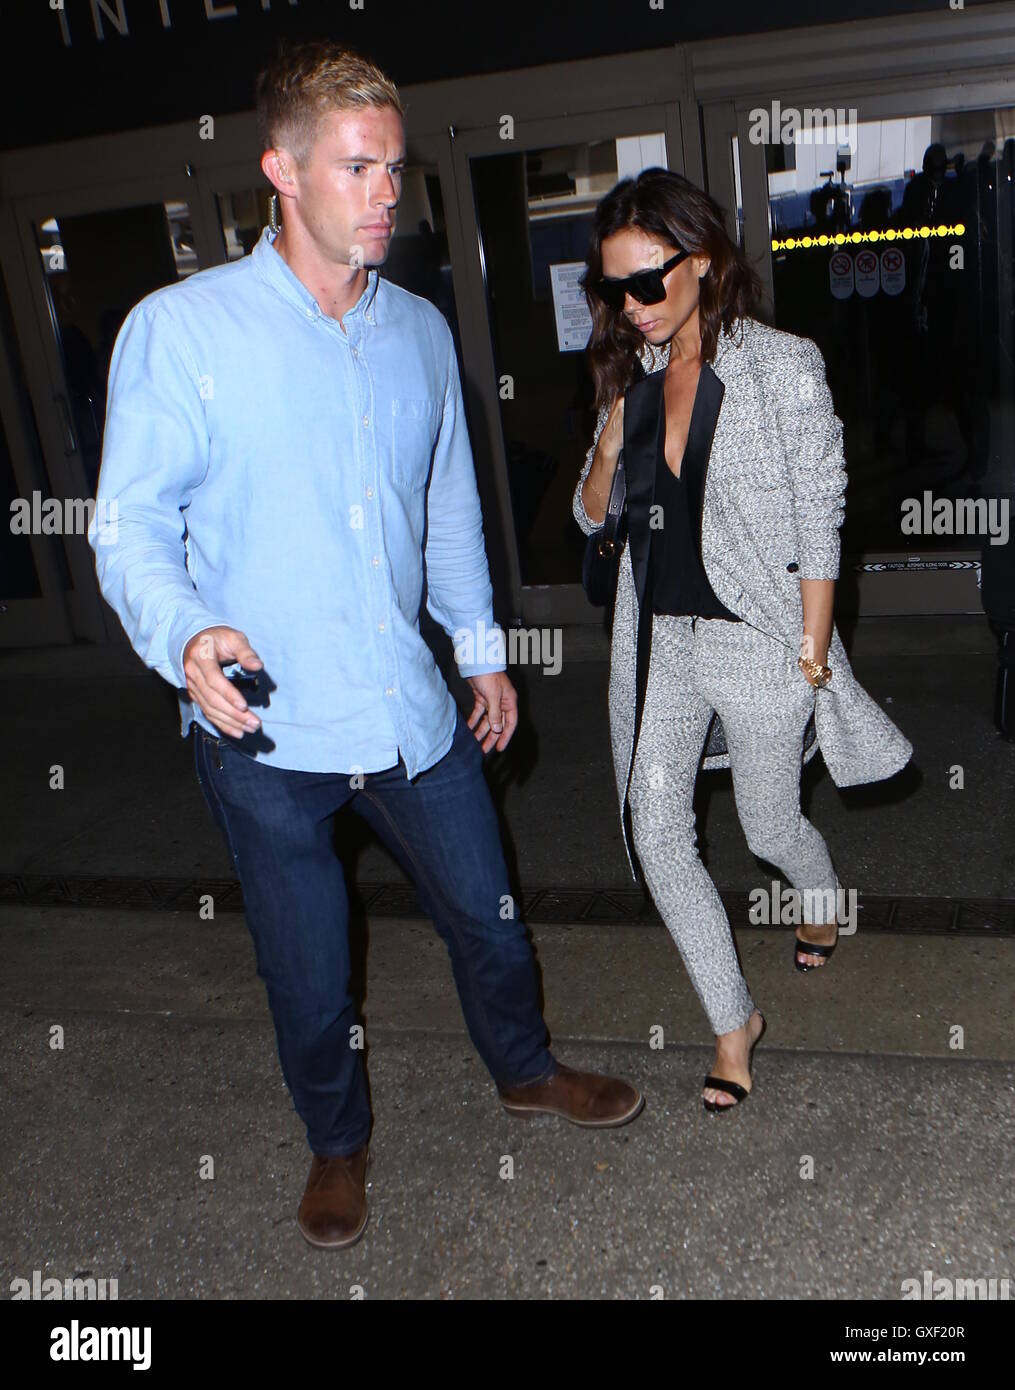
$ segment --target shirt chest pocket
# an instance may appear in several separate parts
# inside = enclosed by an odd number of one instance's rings
[[[431,458],[437,438],[441,414],[440,402],[431,398],[402,398],[392,398],[392,436],[391,473],[396,484],[411,491],[424,488],[429,473]]]

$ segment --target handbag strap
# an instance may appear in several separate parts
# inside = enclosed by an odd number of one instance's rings
[[[598,549],[602,555],[612,555],[618,542],[618,535],[626,504],[626,483],[623,447],[619,452],[611,487],[603,524],[598,536]]]

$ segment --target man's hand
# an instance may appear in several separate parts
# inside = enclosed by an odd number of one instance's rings
[[[485,753],[495,746],[498,751],[504,751],[517,726],[518,718],[517,692],[504,671],[467,677],[468,682],[474,691],[475,703],[467,722]]]
[[[259,728],[261,721],[248,707],[242,695],[222,673],[221,666],[238,660],[245,670],[259,670],[263,664],[243,633],[226,626],[217,626],[203,630],[188,641],[184,650],[183,665],[189,696],[216,727],[229,736],[240,737]]]

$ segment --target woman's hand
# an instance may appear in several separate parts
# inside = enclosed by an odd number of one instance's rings
[[[815,689],[820,688],[815,681],[807,668],[798,664],[798,668],[809,684]],[[823,660],[819,662],[820,665],[824,665],[827,663]]]
[[[823,688],[813,677],[805,662],[812,661],[821,667],[827,666],[827,643],[819,650],[811,637],[805,635],[801,642],[800,656],[798,660],[798,668],[811,686],[815,689]]]

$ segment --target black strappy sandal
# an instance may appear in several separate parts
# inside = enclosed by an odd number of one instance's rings
[[[722,1091],[735,1097],[735,1104],[724,1104],[702,1098],[705,1110],[714,1113],[735,1109],[749,1096],[751,1092],[737,1082],[707,1074],[702,1086]],[[762,1014],[762,1025],[757,1037],[749,1049],[748,1066],[749,1074],[752,1066],[754,1049],[760,1041],[766,1030],[767,1022]]]
[[[793,958],[796,969],[802,973],[808,971],[825,967],[820,967],[810,964],[802,964],[797,959],[797,954],[800,953],[828,958],[832,955],[838,944],[838,931],[834,942],[829,946],[812,943],[801,939],[794,929],[794,945]]]

